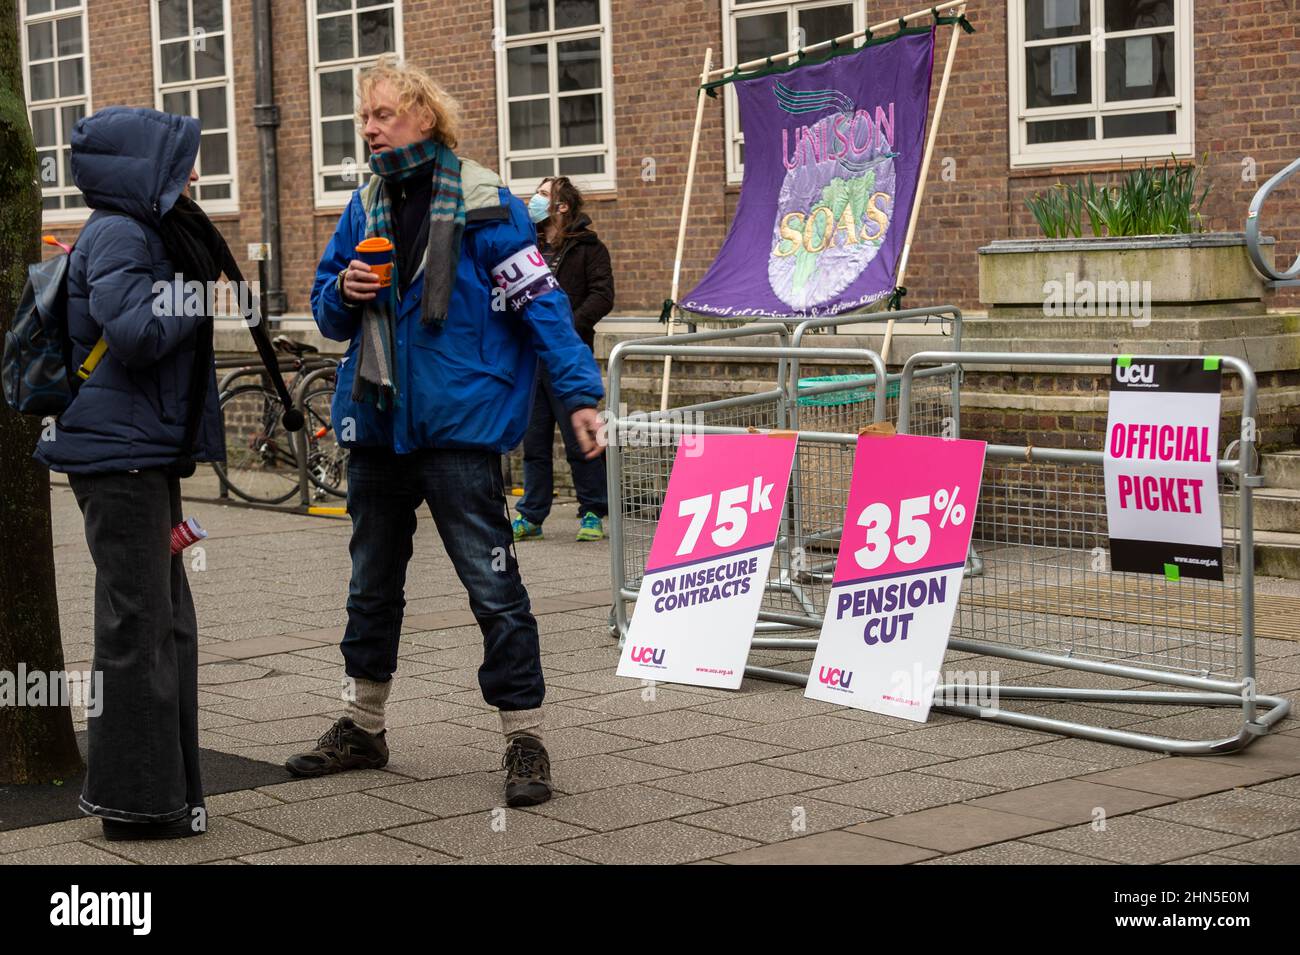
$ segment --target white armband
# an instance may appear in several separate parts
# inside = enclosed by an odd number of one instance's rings
[[[522,310],[531,302],[548,292],[559,287],[542,254],[535,245],[530,245],[511,256],[491,269],[491,278],[494,285],[503,290],[509,308],[514,311]]]

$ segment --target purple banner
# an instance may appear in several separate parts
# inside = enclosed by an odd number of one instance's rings
[[[687,311],[736,318],[766,316],[800,318],[836,314],[866,306],[892,293],[915,192],[926,130],[935,33],[929,31],[905,36],[818,64],[736,82],[745,139],[745,171],[736,215],[719,254],[699,284],[678,303]]]

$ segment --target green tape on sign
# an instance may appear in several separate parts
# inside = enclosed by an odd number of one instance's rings
[[[1219,370],[1220,366],[1220,357],[1204,357],[1203,370],[1208,371],[1212,371]]]
[[[1120,367],[1129,367],[1132,361],[1132,356],[1128,355],[1120,355],[1117,359],[1117,365]]]
[[[1164,570],[1166,578],[1171,581],[1178,581],[1180,578],[1180,571],[1178,565],[1166,563],[1164,566]]]

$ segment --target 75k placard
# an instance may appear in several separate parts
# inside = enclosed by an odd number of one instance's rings
[[[779,528],[797,442],[793,432],[769,434],[709,435],[679,445],[617,675],[730,689],[740,686]]]

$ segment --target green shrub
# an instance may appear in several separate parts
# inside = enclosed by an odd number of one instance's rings
[[[1210,189],[1209,184],[1197,195],[1202,169],[1197,165],[1183,165],[1167,160],[1159,167],[1142,166],[1130,172],[1116,185],[1097,184],[1091,174],[1071,185],[1057,183],[1045,193],[1036,194],[1025,201],[1044,236],[1050,238],[1076,238],[1082,235],[1084,213],[1093,236],[1127,236],[1183,234],[1204,231],[1201,209]]]

